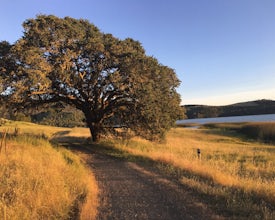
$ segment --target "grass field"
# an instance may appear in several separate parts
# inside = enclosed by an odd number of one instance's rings
[[[65,131],[68,129],[35,125],[30,123],[9,121],[0,127],[1,132],[8,130],[9,134],[7,135],[6,142],[2,141],[2,147],[0,155],[0,219],[8,220],[25,219],[75,219],[80,216],[83,219],[95,219],[97,204],[97,185],[93,175],[83,164],[78,156],[63,148],[51,145],[49,139],[56,133]]]
[[[275,145],[272,141],[274,136],[274,123],[246,124],[218,124],[208,126],[202,129],[174,128],[169,132],[165,143],[153,143],[137,137],[127,140],[106,139],[91,147],[102,147],[105,152],[113,155],[142,163],[147,163],[156,167],[163,172],[176,178],[196,196],[206,203],[218,213],[233,219],[275,219]],[[18,140],[14,139],[9,142],[6,156],[2,148],[0,156],[1,175],[5,175],[7,180],[0,182],[0,212],[8,219],[19,219],[11,217],[14,210],[21,210],[23,206],[32,213],[59,218],[60,212],[65,216],[72,211],[72,201],[79,201],[76,195],[84,195],[81,190],[74,194],[74,190],[70,193],[70,187],[77,188],[74,184],[79,184],[75,179],[88,179],[79,176],[87,172],[78,172],[81,166],[78,157],[65,150],[58,148],[52,148],[45,139],[57,136],[67,138],[89,138],[89,130],[85,128],[75,128],[71,129],[42,126],[35,126],[29,123],[10,123],[6,123],[1,129],[9,127],[11,134],[16,128],[18,133],[27,132]],[[67,206],[56,200],[62,187],[66,189],[65,195],[72,194],[72,199],[62,198],[62,202],[69,201]],[[28,179],[21,179],[26,173],[37,173],[38,177],[30,175]],[[40,162],[33,165],[28,164],[33,157]],[[80,183],[80,190],[87,189],[87,183]],[[68,176],[63,178],[60,183],[60,173],[65,174],[69,172]],[[28,139],[30,134],[40,137],[35,139]],[[44,166],[53,173],[46,175]],[[25,195],[25,191],[32,191],[33,195]],[[13,172],[18,179],[11,179]],[[60,189],[52,189],[59,185],[63,185]],[[268,133],[268,140],[264,139],[266,133]],[[57,171],[55,167],[61,167],[61,171]],[[52,206],[58,202],[60,207]],[[41,171],[32,171],[41,167]],[[197,148],[201,153],[198,158]],[[54,164],[53,169],[47,166]],[[71,171],[77,176],[72,177]],[[254,136],[250,134],[257,130]],[[52,176],[58,179],[53,181]],[[28,188],[19,188],[20,185]],[[23,197],[17,198],[21,193]],[[45,206],[45,201],[50,203]],[[49,194],[47,190],[53,190]],[[22,174],[18,173],[22,169]],[[64,187],[64,183],[69,185]],[[22,201],[21,206],[18,201]],[[58,207],[61,211],[56,211]]]
[[[180,182],[202,200],[219,213],[233,219],[275,219],[275,145],[271,143],[263,143],[267,141],[258,137],[258,135],[244,134],[242,129],[245,127],[257,127],[258,134],[264,133],[268,133],[274,136],[273,129],[274,123],[246,123],[244,124],[218,124],[202,129],[175,128],[169,132],[165,143],[155,143],[136,137],[129,140],[116,140],[112,139],[102,140],[98,146],[104,148],[105,152],[116,156],[143,163],[149,162],[149,164],[155,166],[163,172],[177,178]],[[82,128],[80,129],[76,128],[67,133],[66,136],[73,137],[89,137],[89,133],[88,129]],[[199,158],[197,152],[198,147],[201,153]]]
[[[155,161],[157,166],[164,172],[177,177],[181,183],[193,191],[220,213],[234,219],[275,219],[275,144],[265,144],[257,141],[245,140],[244,137],[235,131],[226,129],[224,124],[222,128],[208,129],[192,129],[180,128],[172,129],[168,135],[166,143],[160,144],[154,143],[138,138],[134,138],[128,141],[114,141],[109,144],[122,152],[127,152],[126,158],[134,158],[130,155],[135,155],[139,158],[149,159]],[[227,128],[239,126],[240,125],[227,124]],[[197,152],[198,147],[201,152],[199,159]],[[264,127],[264,124],[259,125]]]

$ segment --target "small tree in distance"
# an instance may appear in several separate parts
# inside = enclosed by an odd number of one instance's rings
[[[84,113],[93,141],[98,141],[105,128],[110,128],[116,125],[125,126],[139,135],[149,139],[157,139],[163,136],[166,132],[182,114],[180,106],[180,97],[176,90],[180,83],[175,73],[171,68],[161,65],[155,58],[147,56],[140,43],[129,38],[122,40],[116,38],[111,35],[100,32],[98,28],[86,20],[67,17],[61,18],[54,16],[39,15],[34,19],[28,19],[23,23],[24,35],[12,46],[1,43],[6,50],[0,51],[0,65],[3,58],[8,59],[14,64],[12,69],[1,66],[1,79],[3,83],[1,89],[1,98],[8,98],[19,107],[34,106],[57,102],[62,102],[75,107]]]

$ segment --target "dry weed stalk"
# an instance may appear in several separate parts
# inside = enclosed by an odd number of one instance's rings
[[[0,151],[0,155],[1,154],[3,146],[4,146],[5,150],[5,154],[6,153],[6,149],[7,145],[6,138],[8,131],[8,129],[4,129],[4,132],[3,130],[1,137],[2,135],[1,140]]]

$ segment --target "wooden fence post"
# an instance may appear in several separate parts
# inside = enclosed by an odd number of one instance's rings
[[[201,159],[201,151],[198,147],[197,152],[198,159]]]

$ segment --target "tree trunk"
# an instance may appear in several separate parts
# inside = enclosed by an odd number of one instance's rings
[[[103,129],[102,128],[102,124],[100,118],[96,117],[95,118],[96,113],[92,112],[88,109],[89,110],[85,109],[87,110],[82,112],[84,113],[87,125],[90,130],[91,136],[93,142],[98,142],[100,140],[100,136]]]
[[[100,124],[92,123],[87,123],[90,130],[91,135],[93,143],[94,142],[98,142],[100,139],[100,133],[101,127],[100,129]]]

